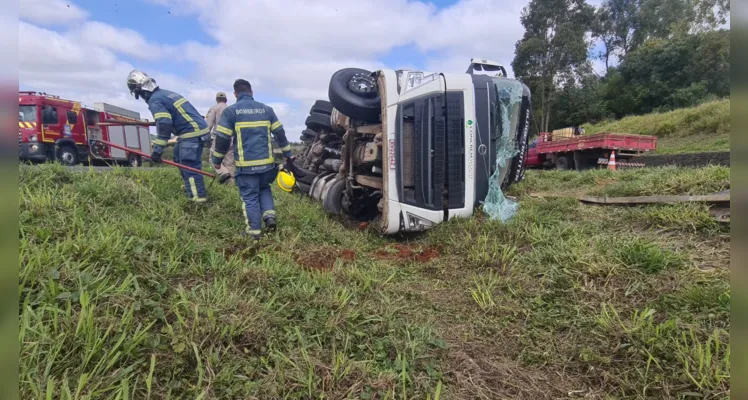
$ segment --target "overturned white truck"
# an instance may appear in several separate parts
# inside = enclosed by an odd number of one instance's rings
[[[438,223],[457,217],[469,217],[487,196],[489,189],[502,190],[522,179],[524,172],[523,160],[528,140],[530,101],[529,89],[519,81],[507,78],[504,68],[490,61],[473,59],[466,74],[429,73],[403,70],[381,70],[373,72],[354,68],[341,69],[332,76],[329,87],[329,101],[321,100],[314,104],[306,121],[307,129],[302,134],[303,148],[295,159],[299,188],[321,202],[328,212],[372,220],[373,225],[384,234],[424,230]]]

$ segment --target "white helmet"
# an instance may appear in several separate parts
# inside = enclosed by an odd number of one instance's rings
[[[143,91],[152,92],[158,87],[155,80],[143,72],[138,70],[133,70],[128,74],[127,83],[128,88],[133,96],[137,99],[141,96]]]

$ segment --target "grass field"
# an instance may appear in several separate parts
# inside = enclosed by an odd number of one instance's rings
[[[381,237],[356,224],[327,217],[317,204],[294,194],[277,193],[280,230],[256,245],[242,239],[243,219],[236,188],[216,185],[210,189],[211,202],[202,209],[184,200],[176,170],[133,171],[121,168],[110,173],[78,173],[48,165],[20,170],[20,398],[49,399],[319,399],[396,399],[727,398],[730,392],[730,228],[713,220],[702,204],[622,208],[588,206],[566,199],[545,200],[528,197],[531,192],[614,194],[701,194],[729,188],[729,168],[568,172],[532,171],[511,192],[522,200],[519,213],[506,225],[479,217],[442,224],[426,234],[397,239]]]
[[[586,134],[606,132],[632,133],[658,136],[658,147],[657,154],[670,154],[715,151],[730,151],[730,99],[725,99],[706,103],[696,107],[676,110],[667,112],[628,117],[615,121],[609,121],[591,125],[584,125]]]

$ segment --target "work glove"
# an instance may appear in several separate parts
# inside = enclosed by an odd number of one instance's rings
[[[151,161],[157,163],[161,163],[162,161],[162,154],[159,152],[154,151],[151,155]]]

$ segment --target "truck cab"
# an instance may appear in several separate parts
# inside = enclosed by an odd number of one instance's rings
[[[329,93],[332,109],[329,129],[321,124],[306,124],[319,132],[303,132],[302,137],[307,138],[307,145],[298,158],[304,175],[311,174],[314,178],[306,191],[332,213],[375,214],[374,225],[385,234],[424,230],[452,218],[469,217],[486,197],[491,181],[503,189],[522,179],[529,124],[530,92],[521,82],[497,74],[443,73],[403,70],[381,70],[372,72],[347,68],[332,76]],[[469,70],[486,69],[473,59]],[[314,106],[308,121],[316,121]]]

